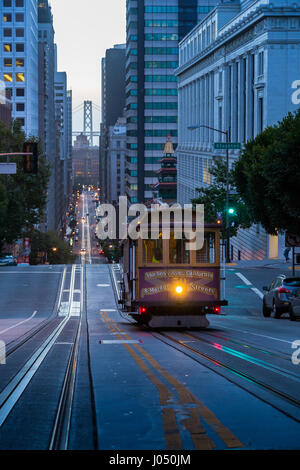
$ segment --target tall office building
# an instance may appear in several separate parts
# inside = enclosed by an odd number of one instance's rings
[[[48,0],[42,2],[38,2],[38,36],[39,66],[38,70],[39,84],[39,136],[43,146],[43,150],[47,160],[51,166],[51,173],[48,188],[48,193],[47,204],[44,223],[42,228],[45,230],[52,230],[56,229],[55,218],[55,200],[56,196],[55,185],[56,146],[55,139],[56,131],[55,124],[54,101],[54,72],[55,68],[54,53],[54,39],[53,16],[49,5]]]
[[[126,50],[126,44],[116,45],[112,48],[107,50],[106,54],[101,63],[102,87],[101,91],[102,107],[102,118],[100,144],[99,153],[100,151],[100,183],[103,200],[108,201],[109,199],[108,195],[109,177],[107,169],[109,166],[108,158],[109,136],[109,127],[115,125],[119,117],[123,115],[125,104],[125,72]]]
[[[62,201],[59,202],[58,219],[60,220],[59,225],[61,225],[64,218],[65,209],[70,195],[72,171],[72,149],[71,145],[72,141],[72,120],[70,115],[72,108],[72,93],[67,88],[67,76],[66,72],[59,72],[57,68],[57,49],[55,45],[55,64],[54,85],[55,117],[57,124],[57,131],[59,134],[59,152],[60,158],[59,181],[57,181],[57,185],[60,192],[62,191],[61,197]]]
[[[0,18],[1,24],[0,47],[1,51],[0,70],[0,78],[11,93],[13,107],[12,112],[13,119],[19,119],[27,135],[38,136],[38,27],[38,4],[37,0],[2,0],[0,3]]]
[[[126,143],[126,121],[125,117],[120,117],[114,126],[110,126],[109,131],[108,161],[108,166],[107,170],[108,176],[108,200],[113,203],[117,204],[120,196],[125,195],[125,165]]]
[[[72,151],[73,147],[72,142],[72,111],[73,97],[72,90],[67,90],[67,177],[68,185],[67,192],[69,196],[72,192],[73,182],[72,157]]]
[[[173,74],[178,65],[178,42],[203,18],[209,13],[218,2],[217,0],[127,0],[127,40],[126,63],[126,107],[127,129],[127,195],[132,203],[151,200],[153,196],[152,187],[157,181],[157,175],[155,171],[159,169],[161,156],[167,137],[170,136],[176,147],[177,139],[177,77]]]

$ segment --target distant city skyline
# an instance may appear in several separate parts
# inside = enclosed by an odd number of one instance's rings
[[[82,0],[50,0],[54,19],[55,41],[58,46],[58,71],[66,71],[68,76],[68,88],[73,90],[73,110],[86,100],[91,100],[100,107],[101,104],[100,94],[101,86],[101,60],[105,55],[105,51],[115,45],[126,42],[126,0],[113,0],[106,2],[95,0],[86,0],[83,5]],[[73,117],[73,130],[83,130],[83,112],[74,112]],[[94,130],[98,130],[100,122],[100,112],[94,109]]]

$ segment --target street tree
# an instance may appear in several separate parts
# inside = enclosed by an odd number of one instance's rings
[[[38,175],[24,174],[23,167],[23,159],[19,157],[10,157],[10,161],[17,163],[17,175],[12,175],[0,176],[0,204],[0,215],[3,219],[4,223],[0,225],[0,244],[7,243],[11,243],[19,238],[23,237],[26,233],[32,230],[35,225],[42,221],[47,201],[47,186],[50,175],[50,167],[42,153],[41,145],[39,142],[39,166]],[[24,140],[27,140],[19,122],[15,120],[9,128],[4,123],[0,122],[0,153],[22,152]],[[30,141],[37,141],[33,137]]]
[[[262,133],[252,140],[247,142],[234,168],[233,177],[238,192],[247,206],[250,216],[255,223],[260,223],[269,234],[275,235],[279,232],[286,231],[295,234],[300,234],[300,199],[299,195],[300,175],[300,108],[297,112],[288,114],[282,121],[275,125],[267,127]]]
[[[218,158],[219,159],[214,159],[210,172],[212,180],[211,184],[207,186],[198,188],[196,190],[198,194],[196,198],[192,199],[192,204],[203,204],[205,212],[205,223],[216,223],[218,219],[221,219],[223,223],[222,237],[226,239],[226,192],[227,188],[226,175],[226,162]],[[234,182],[232,171],[230,169],[229,174],[230,191],[228,212],[230,232],[230,237],[235,236],[240,228],[249,228],[252,222],[247,208],[241,197],[237,194]]]
[[[65,242],[61,239],[55,231],[41,232],[37,230],[33,230],[29,235],[31,243],[30,264],[36,264],[42,262],[39,258],[39,254],[43,252],[43,261],[46,261],[50,264],[70,264],[74,263],[76,259],[76,255],[72,254],[71,246]]]

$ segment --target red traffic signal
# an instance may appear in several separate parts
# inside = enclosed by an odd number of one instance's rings
[[[31,154],[33,155],[24,155],[23,160],[23,165],[24,173],[27,174],[35,174],[35,176],[38,172],[38,144],[35,142],[25,142],[23,145],[23,153]]]

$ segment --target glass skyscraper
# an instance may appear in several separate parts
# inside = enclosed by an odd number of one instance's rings
[[[152,185],[157,182],[157,175],[154,171],[160,168],[159,162],[166,140],[170,135],[175,148],[177,143],[177,78],[174,73],[178,65],[178,43],[198,22],[210,12],[219,1],[211,0],[127,0],[127,39],[126,62],[126,107],[127,129],[126,180],[126,191],[131,203],[151,200],[153,196]]]

